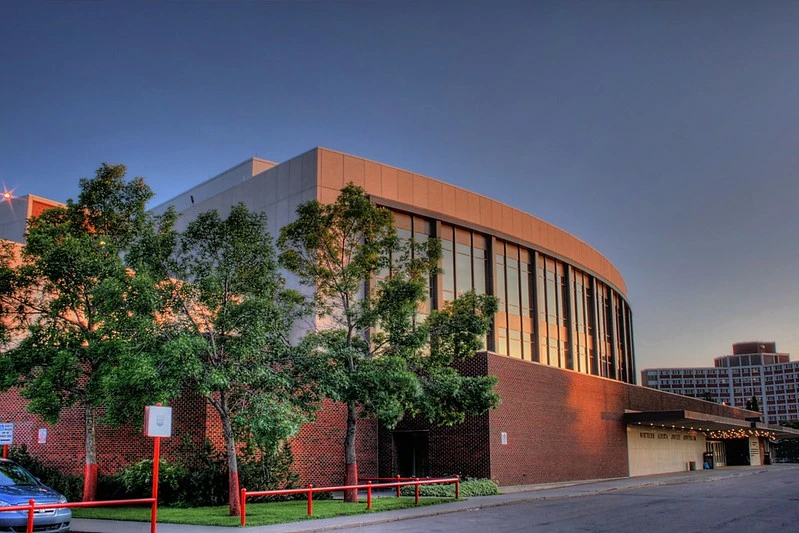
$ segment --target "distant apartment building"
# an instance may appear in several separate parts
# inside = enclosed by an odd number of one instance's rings
[[[765,422],[770,423],[799,419],[799,362],[791,362],[789,353],[777,353],[776,342],[742,342],[733,345],[733,354],[714,358],[714,367],[704,368],[666,368],[646,369],[642,371],[642,385],[655,389],[743,408],[755,397]]]

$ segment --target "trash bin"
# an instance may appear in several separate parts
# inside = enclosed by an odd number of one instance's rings
[[[704,468],[707,469],[714,469],[714,453],[712,452],[704,452],[703,455]]]
[[[765,452],[764,455],[764,464],[767,465],[771,465],[771,457],[770,452]]]
[[[691,471],[695,471],[696,469],[696,462],[694,461],[689,461],[688,464],[688,469]]]

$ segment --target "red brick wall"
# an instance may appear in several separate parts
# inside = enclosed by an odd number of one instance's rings
[[[302,486],[311,483],[318,487],[344,484],[345,470],[344,447],[347,413],[345,404],[325,401],[323,408],[318,414],[316,421],[305,425],[297,436],[290,440],[295,462],[295,470],[299,475]],[[377,477],[377,425],[375,420],[367,418],[358,420],[356,439],[356,454],[360,477]]]
[[[578,479],[591,479],[628,476],[626,433],[621,417],[624,411],[624,402],[617,382],[499,356],[489,356],[489,372],[499,377],[498,391],[503,401],[498,409],[490,413],[491,476],[501,485],[529,484]],[[501,432],[507,432],[507,445],[501,445]]]
[[[490,478],[491,470],[489,439],[489,414],[467,417],[464,423],[449,427],[432,427],[422,418],[414,418],[403,421],[397,426],[396,430],[429,430],[428,456],[430,473],[433,477],[456,475],[481,478]],[[392,477],[397,474],[397,456],[393,446],[392,431],[381,427],[379,439],[380,477]],[[466,375],[485,375],[488,370],[486,357],[475,357],[458,364],[461,372]]]
[[[26,401],[13,389],[6,392],[0,392],[0,421],[14,423],[14,445],[26,445],[30,453],[44,461],[47,465],[59,468],[65,474],[82,475],[85,458],[83,409],[74,408],[64,410],[58,423],[51,426],[24,409]],[[144,437],[140,429],[129,426],[116,429],[102,426],[97,431],[98,462],[101,475],[113,474],[121,467],[132,462],[153,457],[153,439]],[[173,438],[162,440],[162,456],[166,459],[174,459],[184,438],[200,446],[204,440],[205,420],[201,415],[203,399],[187,395],[176,400],[173,405]],[[38,431],[41,427],[48,430],[46,444],[38,444]]]
[[[494,374],[499,377],[498,391],[503,399],[500,408],[484,416],[468,417],[465,423],[447,428],[432,428],[422,420],[410,419],[402,422],[397,429],[429,429],[429,462],[431,475],[438,476],[458,474],[476,477],[491,477],[503,485],[628,476],[626,432],[622,418],[625,410],[663,410],[684,409],[741,419],[754,413],[655,390],[496,355],[480,354],[461,365],[463,373],[474,375]],[[84,459],[82,410],[66,410],[58,424],[50,426],[23,410],[25,403],[14,390],[0,394],[0,421],[15,423],[15,443],[27,445],[31,453],[68,473],[81,474]],[[346,412],[342,404],[326,402],[316,421],[305,426],[291,442],[295,458],[295,465],[302,484],[335,485],[344,481],[344,443]],[[221,434],[217,414],[198,397],[187,395],[173,403],[173,438],[163,440],[164,458],[174,458],[184,437],[200,447],[207,436],[221,448]],[[102,428],[98,433],[100,474],[111,474],[124,464],[152,456],[152,441],[142,436],[140,430],[128,427],[119,429]],[[359,472],[362,477],[391,476],[397,474],[391,431],[379,429],[373,419],[360,419],[358,426],[358,452]],[[48,442],[42,445],[37,444],[37,431],[43,427],[48,428]],[[508,433],[508,445],[501,445],[501,432]]]
[[[37,416],[25,411],[26,402],[14,389],[0,394],[0,421],[15,423],[15,445],[25,444],[30,452],[50,466],[57,467],[64,473],[82,475],[85,458],[83,410],[79,409],[66,409],[56,425],[48,425]],[[342,484],[344,479],[344,438],[346,426],[346,410],[343,405],[327,401],[316,422],[306,424],[292,442],[296,468],[302,484],[312,483],[316,486]],[[173,402],[173,437],[162,441],[162,457],[173,461],[184,447],[184,441],[200,450],[207,437],[217,450],[224,450],[221,427],[216,411],[201,398],[187,394]],[[101,475],[112,474],[124,465],[152,457],[153,444],[152,439],[144,437],[140,429],[129,426],[117,429],[101,427],[97,433],[98,461]],[[357,453],[360,474],[364,477],[375,477],[377,473],[377,423],[370,419],[361,419],[358,424]],[[37,444],[38,428],[48,428],[47,444]]]
[[[597,377],[563,370],[497,355],[479,354],[478,358],[487,359],[489,373],[499,376],[498,391],[502,398],[501,406],[489,414],[491,477],[503,485],[523,484],[598,478],[623,477],[628,475],[626,427],[622,420],[625,410],[648,411],[683,409],[740,419],[754,414],[735,408]],[[501,432],[508,432],[507,445],[501,445]]]

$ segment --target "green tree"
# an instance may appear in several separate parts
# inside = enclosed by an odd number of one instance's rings
[[[283,228],[279,241],[281,264],[314,290],[313,304],[319,332],[307,335],[306,343],[314,344],[317,362],[315,381],[321,393],[347,406],[347,421],[345,441],[345,483],[357,483],[356,431],[358,417],[373,416],[386,427],[393,427],[407,415],[422,414],[436,424],[453,424],[463,421],[466,414],[481,413],[497,405],[498,397],[493,391],[495,377],[464,377],[449,365],[474,354],[488,330],[497,305],[496,298],[484,295],[466,294],[440,311],[433,311],[426,320],[417,315],[420,304],[427,298],[430,277],[437,272],[441,244],[435,239],[402,241],[397,236],[390,211],[373,205],[361,188],[348,184],[334,203],[326,205],[313,201],[298,206],[296,220]],[[344,496],[349,501],[358,500],[354,490]]]
[[[159,302],[152,279],[128,269],[121,256],[151,226],[144,206],[153,194],[141,177],[125,182],[125,166],[103,164],[92,179],[81,179],[78,201],[69,200],[65,207],[52,209],[29,221],[26,237],[27,242],[17,258],[15,249],[5,248],[0,257],[0,302],[7,350],[0,359],[0,388],[17,387],[28,401],[27,409],[54,424],[64,408],[74,407],[83,408],[85,424],[85,459],[84,500],[94,500],[98,473],[96,439],[97,423],[117,424],[141,415],[143,404],[168,399],[169,383],[155,370],[158,354],[156,314]],[[143,386],[126,389],[123,402],[117,396],[122,373]]]
[[[752,398],[747,400],[746,401],[746,409],[748,410],[760,412],[759,403],[756,396],[752,396]]]
[[[131,261],[160,280],[171,314],[163,336],[164,351],[182,368],[183,385],[204,397],[217,413],[222,427],[227,459],[230,514],[240,514],[237,448],[241,442],[270,454],[278,453],[280,444],[299,430],[301,424],[309,420],[317,406],[315,390],[302,379],[301,353],[305,344],[292,345],[289,335],[296,320],[308,312],[300,293],[287,289],[278,268],[272,238],[265,229],[265,215],[250,212],[243,203],[233,207],[228,217],[223,220],[216,211],[202,213],[181,233],[173,232],[174,213],[168,212],[160,221],[160,229],[131,253]]]

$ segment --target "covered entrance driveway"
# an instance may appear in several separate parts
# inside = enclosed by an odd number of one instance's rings
[[[770,463],[769,441],[778,438],[799,438],[799,431],[787,428],[765,424],[753,419],[744,420],[686,410],[671,410],[666,411],[626,412],[623,418],[627,425],[629,476],[673,472],[695,468],[701,469],[707,463],[710,467],[726,465],[760,465]]]

